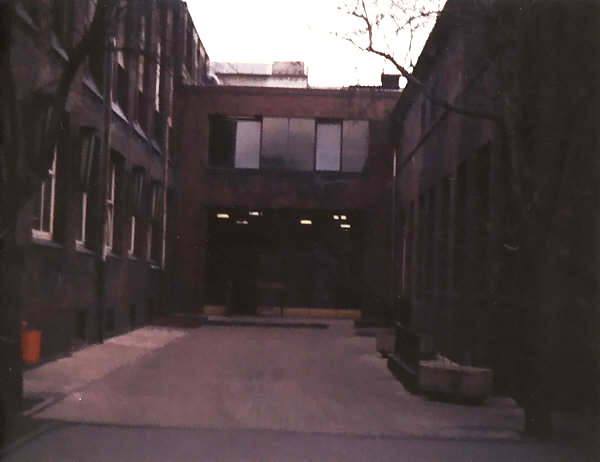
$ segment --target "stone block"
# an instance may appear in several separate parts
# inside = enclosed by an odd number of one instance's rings
[[[460,365],[451,361],[446,358],[439,356],[438,359],[431,361],[420,361],[417,374],[418,387],[420,391],[427,394],[440,395],[450,398],[469,401],[483,401],[490,396],[492,389],[493,374],[491,370],[486,368],[479,368]]]
[[[439,394],[447,396],[456,396],[460,387],[461,375],[460,366],[454,365],[443,364],[437,361],[423,361],[419,364],[418,373],[418,386],[420,391],[427,394]]]
[[[461,369],[461,379],[458,391],[459,397],[470,400],[482,401],[486,399],[490,396],[492,390],[493,374],[491,370],[486,368],[481,368],[462,366]]]

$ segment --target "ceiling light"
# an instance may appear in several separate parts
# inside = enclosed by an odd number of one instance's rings
[[[300,224],[305,225],[312,225],[312,221],[309,219],[301,219],[300,222]]]
[[[248,221],[246,220],[238,220],[237,219],[236,224],[247,225],[248,223]]]
[[[342,224],[340,224],[340,227],[344,229],[350,229],[351,227],[351,225],[346,223]]]
[[[262,214],[262,212],[258,211],[249,211],[249,215],[252,216],[261,216]]]
[[[347,216],[345,215],[341,215],[341,220],[346,220],[347,218]]]
[[[340,216],[339,218],[339,215],[333,215],[333,219],[335,220],[339,220]]]
[[[225,213],[217,213],[217,218],[222,219],[228,219],[230,218],[229,214]]]

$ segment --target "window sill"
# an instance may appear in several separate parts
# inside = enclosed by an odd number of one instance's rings
[[[126,116],[121,108],[117,103],[113,101],[111,104],[112,112],[118,116],[124,123],[129,124],[129,122]]]
[[[144,131],[137,121],[133,121],[131,125],[138,136],[140,136],[144,141],[148,141],[148,138]]]
[[[84,243],[76,242],[76,246],[75,248],[76,252],[87,255],[94,256],[96,255],[96,252],[86,247]]]
[[[25,23],[34,31],[39,32],[39,28],[35,23],[33,19],[20,3],[18,3],[15,7],[15,11],[18,17]]]
[[[86,71],[84,76],[82,80],[85,86],[96,96],[102,101],[104,100],[103,96],[100,92],[92,78]]]
[[[60,56],[64,61],[68,62],[69,58],[67,53],[63,46],[61,45],[53,31],[51,35],[51,46],[54,52]]]
[[[34,236],[33,238],[32,236],[32,244],[39,246],[46,247],[61,249],[64,247],[60,244],[50,239],[43,238]]]
[[[162,157],[163,154],[161,149],[157,142],[155,140],[151,140],[151,144],[153,148],[156,152],[156,154]]]

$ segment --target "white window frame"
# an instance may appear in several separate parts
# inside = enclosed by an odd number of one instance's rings
[[[40,202],[35,204],[35,207],[39,208],[39,228],[32,228],[32,237],[37,239],[46,240],[53,240],[54,223],[55,201],[56,175],[56,165],[57,149],[55,146],[53,153],[53,159],[50,167],[48,170],[48,178],[41,183],[40,188]],[[44,210],[46,194],[50,194],[50,207],[48,231],[44,230],[46,224],[44,222]]]
[[[160,113],[160,90],[161,68],[161,44],[159,40],[157,43],[157,54],[156,52],[157,58],[156,68],[155,91],[155,110]]]
[[[130,256],[134,256],[135,254],[135,241],[136,223],[136,219],[135,215],[131,215],[130,218],[130,241],[129,245],[128,254]]]
[[[76,246],[81,248],[85,247],[86,243],[86,232],[87,212],[87,208],[88,192],[82,192],[81,195],[81,223],[80,221],[81,240],[76,240]]]
[[[114,226],[115,204],[116,180],[116,163],[112,160],[111,162],[109,174],[108,196],[106,199],[106,209],[105,242],[105,247],[108,252],[112,251],[114,243]]]

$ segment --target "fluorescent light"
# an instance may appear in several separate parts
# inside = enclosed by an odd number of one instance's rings
[[[344,224],[340,224],[340,227],[344,229],[348,229],[351,228],[351,225],[346,223],[342,223]]]
[[[300,222],[300,224],[305,225],[312,225],[312,221],[309,219],[301,219]]]
[[[345,215],[341,215],[341,220],[346,220],[347,218],[347,216]]]
[[[335,220],[339,220],[340,216],[339,218],[339,215],[333,215],[333,219]]]
[[[237,219],[236,224],[247,225],[248,223],[248,221],[246,220],[238,220]]]
[[[217,218],[222,219],[228,219],[230,218],[229,214],[225,213],[217,213]]]
[[[262,214],[262,212],[258,211],[249,211],[249,215],[252,216],[261,216]]]

